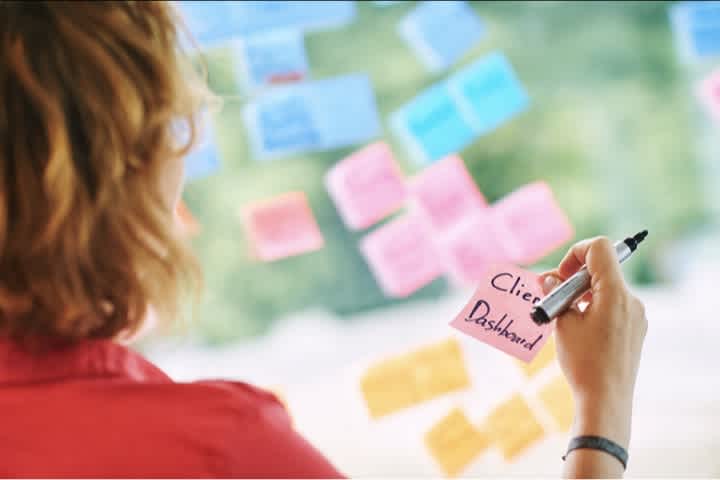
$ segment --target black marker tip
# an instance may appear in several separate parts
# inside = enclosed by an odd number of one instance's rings
[[[643,230],[635,235],[633,238],[636,243],[637,244],[638,244],[644,240],[647,236],[648,234],[648,230]]]

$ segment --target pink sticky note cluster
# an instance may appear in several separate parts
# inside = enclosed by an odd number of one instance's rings
[[[720,122],[720,68],[715,70],[701,82],[698,91],[699,96],[706,109],[715,119]]]
[[[410,195],[417,207],[428,219],[435,231],[444,232],[465,219],[472,216],[486,207],[487,202],[470,175],[462,159],[457,155],[450,155],[426,168],[409,181],[409,187]]]
[[[352,229],[365,229],[403,206],[405,199],[405,182],[390,147],[384,142],[376,142],[354,153],[335,164],[327,173],[325,179],[326,187],[338,210],[345,224]]]
[[[252,252],[260,261],[271,261],[317,250],[323,247],[324,241],[309,205],[306,195],[302,192],[291,192],[260,202],[246,206],[242,213],[244,225],[251,243]]]
[[[534,304],[540,301],[543,295],[538,282],[538,277],[533,273],[508,264],[494,264],[487,268],[472,298],[449,325],[472,337],[488,344],[525,362],[530,362],[542,348],[551,334],[552,324],[537,326],[530,317],[530,312]]]
[[[477,213],[469,217],[439,239],[439,243],[444,257],[446,272],[453,283],[459,285],[473,285],[482,278],[488,266],[493,263],[506,261],[508,256],[503,243],[504,239],[498,233],[495,220],[489,209]]]
[[[440,276],[443,271],[439,255],[425,220],[418,215],[410,213],[392,220],[363,238],[360,244],[360,248],[381,288],[387,296],[399,298],[406,297]]]
[[[381,226],[362,240],[361,248],[380,286],[388,296],[403,297],[411,294],[442,274],[447,274],[455,284],[474,284],[479,281],[490,264],[500,262],[532,264],[573,237],[573,229],[548,186],[543,181],[526,185],[490,206],[470,175],[462,159],[457,155],[450,155],[434,163],[406,181],[388,145],[384,142],[376,142],[342,159],[327,172],[325,179],[326,187],[347,227],[355,230],[367,228],[408,204],[410,212],[399,219]],[[425,257],[414,260],[413,255],[429,255],[431,251],[435,257],[431,260]]]
[[[574,230],[566,215],[558,204],[549,186],[543,182],[536,182],[521,187],[494,204],[492,208],[497,235],[501,238],[507,254],[507,259],[517,264],[532,264],[566,242],[574,236]]]

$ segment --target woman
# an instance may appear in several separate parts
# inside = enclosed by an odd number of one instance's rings
[[[215,381],[176,384],[159,369],[119,343],[139,330],[149,304],[166,321],[178,315],[179,301],[197,285],[195,264],[178,237],[172,217],[182,186],[182,157],[194,140],[194,119],[205,97],[195,86],[178,50],[179,22],[169,4],[157,2],[0,2],[0,411],[5,412],[0,437],[0,477],[339,477],[338,470],[294,431],[287,415],[274,396],[243,383]],[[610,244],[603,238],[576,244],[557,270],[544,275],[547,288],[587,263],[593,279],[592,297],[586,311],[573,310],[557,321],[557,345],[560,363],[574,391],[577,407],[575,435],[597,435],[627,449],[634,384],[646,323],[641,304],[627,291]],[[622,462],[605,450],[582,448],[568,453],[565,473],[570,476],[622,476]],[[191,132],[182,143],[180,132]]]

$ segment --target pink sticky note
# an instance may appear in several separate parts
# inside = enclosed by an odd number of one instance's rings
[[[523,361],[529,362],[536,356],[550,336],[552,324],[537,326],[530,317],[530,312],[534,304],[540,301],[543,296],[535,274],[508,264],[494,264],[489,267],[470,301],[450,324],[462,332],[488,344]]]
[[[304,193],[300,192],[291,192],[245,207],[243,214],[244,225],[250,240],[252,252],[258,259],[265,261],[271,261],[312,251],[322,248],[324,241]]]
[[[439,231],[444,231],[469,216],[485,208],[487,204],[485,199],[470,175],[462,159],[457,155],[450,155],[428,167],[411,179],[409,186],[409,190],[411,197],[420,210],[427,216],[433,228]]]
[[[402,174],[388,145],[384,142],[376,142],[356,152],[340,161],[327,172],[325,179],[326,187],[338,210],[345,224],[352,229],[361,229],[366,228],[397,210],[403,205],[405,198],[405,187]]]
[[[701,82],[698,91],[699,96],[702,102],[709,112],[716,120],[720,121],[720,68],[715,70]]]
[[[520,264],[532,264],[562,245],[573,237],[574,231],[566,215],[558,204],[549,186],[544,182],[536,182],[524,186],[506,196],[492,206],[493,214],[496,218],[496,224],[504,246],[511,261]]]
[[[427,225],[422,217],[411,214],[407,214],[383,225],[363,238],[360,244],[360,248],[381,288],[386,295],[399,298],[408,296],[431,282],[443,273],[439,255]]]
[[[483,277],[489,265],[508,261],[506,250],[503,245],[501,234],[498,230],[495,217],[491,215],[488,209],[484,209],[467,218],[437,240],[440,249],[442,250],[447,272],[452,282],[458,285],[476,285]]]

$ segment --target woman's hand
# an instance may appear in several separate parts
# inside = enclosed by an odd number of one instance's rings
[[[629,443],[634,389],[647,323],[643,304],[629,292],[622,275],[614,247],[607,238],[600,237],[581,242],[572,247],[556,270],[544,273],[540,278],[545,294],[586,264],[591,278],[591,290],[578,303],[588,303],[584,310],[577,305],[557,319],[555,332],[559,363],[573,391],[576,408],[574,435],[594,435],[606,437],[627,449]],[[576,450],[568,456],[568,476],[622,475],[622,468],[617,460],[602,452],[587,450]],[[592,459],[597,459],[613,470],[592,470],[596,463]]]

